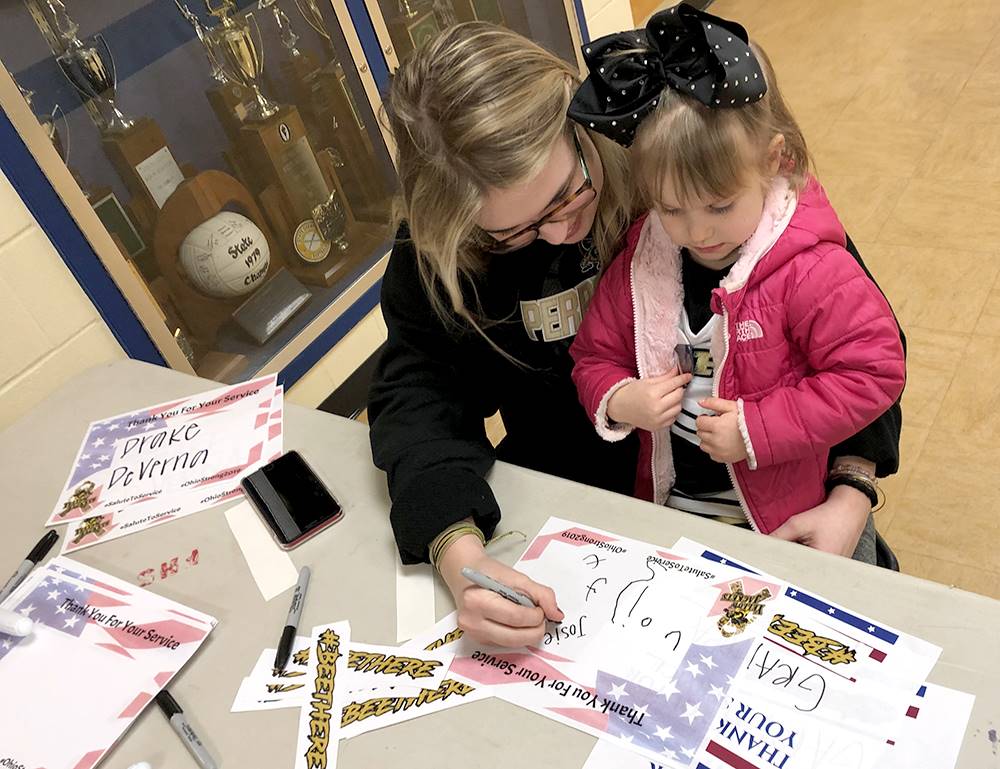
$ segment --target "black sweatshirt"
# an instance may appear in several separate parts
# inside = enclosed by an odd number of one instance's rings
[[[368,412],[374,463],[387,472],[392,505],[390,518],[403,563],[427,561],[429,542],[450,524],[471,516],[488,537],[499,523],[500,509],[484,477],[496,459],[626,494],[633,492],[638,446],[636,435],[612,444],[600,438],[579,402],[570,377],[572,366],[569,348],[597,280],[597,266],[582,245],[553,246],[539,239],[520,251],[492,257],[484,274],[465,291],[470,302],[478,294],[486,336],[518,363],[506,359],[464,321],[443,322],[431,306],[419,276],[416,256],[404,225],[400,229],[382,282],[381,309],[389,332],[370,392]],[[883,476],[897,471],[901,415],[898,403],[875,422],[831,452],[831,456],[856,455],[874,461]],[[486,436],[483,420],[499,410],[508,434],[495,451]]]

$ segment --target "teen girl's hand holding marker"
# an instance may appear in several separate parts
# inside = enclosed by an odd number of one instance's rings
[[[595,40],[586,57],[591,73],[569,110],[575,120],[631,148],[633,180],[651,212],[630,229],[625,250],[607,269],[571,351],[576,361],[572,377],[600,435],[613,442],[642,427],[637,495],[694,512],[747,523],[755,529],[850,555],[858,544],[865,520],[837,521],[824,506],[830,449],[879,417],[901,395],[906,371],[897,325],[887,302],[845,247],[847,238],[820,185],[808,172],[809,156],[801,132],[782,100],[767,59],[740,26],[682,4],[654,15],[645,29]],[[679,349],[689,351],[694,376],[685,386],[674,376]]]

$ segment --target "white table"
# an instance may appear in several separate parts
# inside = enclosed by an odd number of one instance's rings
[[[931,681],[975,693],[977,700],[958,766],[969,769],[1000,766],[987,732],[1000,726],[1000,601],[854,562],[499,462],[489,479],[504,512],[504,526],[534,534],[551,514],[666,546],[688,536],[944,647]],[[275,644],[287,610],[288,594],[264,603],[219,508],[79,552],[78,559],[131,582],[151,567],[157,579],[149,588],[219,618],[219,626],[170,687],[220,766],[253,769],[292,767],[298,712],[290,709],[231,715],[232,698],[262,649]],[[313,577],[301,627],[349,618],[354,639],[381,644],[394,644],[395,599],[394,545],[388,521],[389,502],[383,474],[372,466],[366,426],[318,411],[288,406],[285,415],[285,448],[300,450],[347,507],[344,520],[291,553],[296,565],[312,565]],[[13,570],[42,533],[42,525],[57,498],[89,421],[213,388],[215,383],[129,360],[85,371],[0,435],[0,483],[8,523],[0,540],[0,577]],[[578,769],[589,754],[594,738],[497,700],[485,700],[370,733],[340,744],[340,766],[347,769],[399,766],[420,769],[533,766],[532,756],[548,756],[547,767]],[[145,759],[156,769],[183,769],[195,765],[156,708],[147,708],[101,766],[120,769]],[[439,618],[453,609],[450,598],[439,585],[437,599]],[[510,544],[496,554],[510,564],[516,559],[520,545]],[[161,565],[177,557],[178,570],[161,579]],[[197,565],[184,560],[197,548]]]

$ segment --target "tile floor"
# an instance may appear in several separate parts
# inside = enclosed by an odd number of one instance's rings
[[[982,0],[716,0],[709,11],[741,22],[770,54],[786,98],[801,123],[816,160],[818,174],[852,237],[896,310],[909,340],[908,382],[903,402],[902,468],[883,484],[888,502],[875,518],[908,573],[1000,598],[1000,88],[1000,2]],[[633,0],[636,22],[642,23],[651,3]]]

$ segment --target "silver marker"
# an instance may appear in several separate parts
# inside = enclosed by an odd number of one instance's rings
[[[527,608],[534,608],[538,605],[528,596],[482,573],[465,566],[462,570],[462,575],[478,586],[493,592],[514,603]]]
[[[188,750],[202,769],[218,769],[216,764],[188,722],[183,711],[177,702],[165,688],[155,698],[157,703],[167,718],[170,725],[180,738]]]

